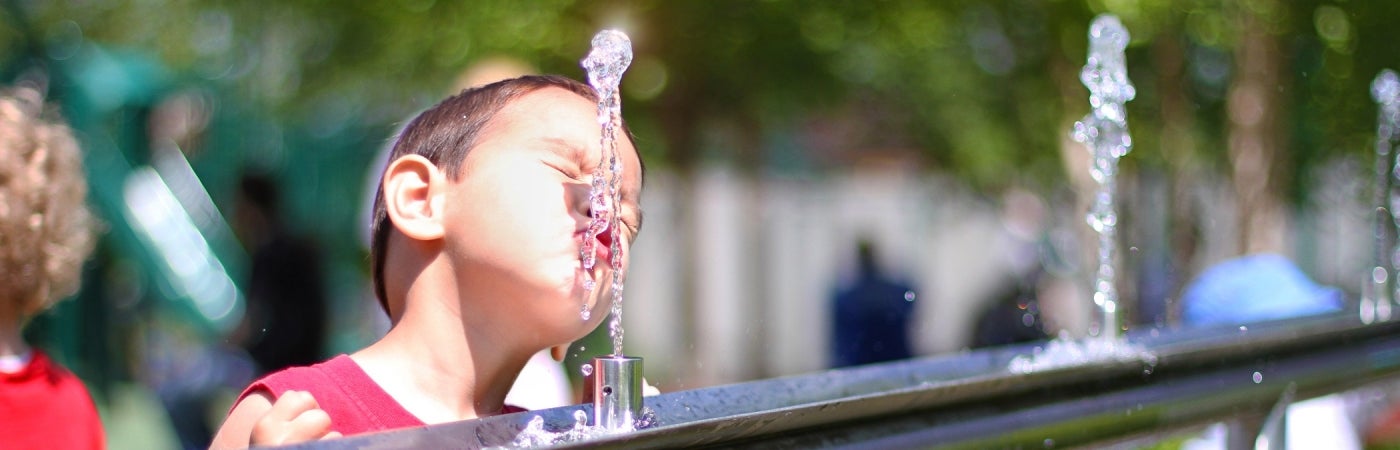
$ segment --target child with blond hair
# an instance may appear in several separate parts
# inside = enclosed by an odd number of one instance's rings
[[[37,89],[20,88],[0,94],[0,448],[104,448],[104,435],[96,409],[82,381],[41,351],[26,344],[22,336],[23,325],[31,318],[78,290],[82,265],[93,249],[93,219],[85,203],[87,191],[80,150],[69,128],[58,121],[43,120],[43,101]]]

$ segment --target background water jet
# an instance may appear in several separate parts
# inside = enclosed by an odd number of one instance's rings
[[[1360,301],[1360,313],[1363,321],[1388,320],[1391,315],[1392,300],[1395,296],[1390,286],[1395,285],[1390,279],[1394,276],[1397,259],[1400,255],[1400,248],[1396,248],[1396,228],[1400,221],[1395,214],[1400,198],[1395,191],[1396,157],[1393,148],[1400,126],[1400,79],[1395,72],[1388,69],[1380,72],[1371,84],[1371,96],[1378,105],[1375,155],[1376,167],[1373,197],[1374,213],[1374,242],[1373,264],[1362,286],[1362,297]]]
[[[1114,203],[1118,159],[1130,152],[1132,144],[1127,128],[1125,103],[1135,98],[1136,92],[1127,75],[1124,51],[1129,41],[1129,34],[1116,16],[1105,14],[1095,18],[1089,29],[1089,59],[1080,74],[1080,79],[1090,92],[1091,113],[1074,124],[1072,136],[1077,141],[1087,145],[1092,155],[1091,176],[1098,184],[1086,221],[1098,234],[1097,264],[1093,300],[1100,313],[1099,336],[1107,339],[1114,339],[1118,334],[1117,306],[1118,298],[1115,282],[1115,252],[1117,220]]]

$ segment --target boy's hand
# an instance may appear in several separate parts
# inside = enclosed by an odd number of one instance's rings
[[[661,394],[660,390],[656,387],[648,383],[643,376],[642,383],[643,396],[646,397],[653,396]]]
[[[302,391],[287,391],[275,401],[270,410],[255,423],[250,436],[249,446],[272,445],[279,445],[320,439],[339,438],[342,434],[331,430],[331,421],[329,415],[319,408],[319,404],[310,393]]]

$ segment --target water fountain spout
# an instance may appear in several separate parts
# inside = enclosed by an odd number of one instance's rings
[[[591,389],[594,417],[591,425],[612,431],[625,431],[635,429],[637,420],[642,418],[643,396],[643,366],[641,358],[624,356],[609,355],[595,358],[593,362],[594,372],[592,379]]]

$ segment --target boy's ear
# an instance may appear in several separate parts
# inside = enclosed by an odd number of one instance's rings
[[[384,197],[387,215],[394,227],[408,237],[417,240],[433,240],[442,238],[444,231],[442,222],[446,179],[437,166],[420,155],[407,155],[394,160],[386,170],[383,183]]]

